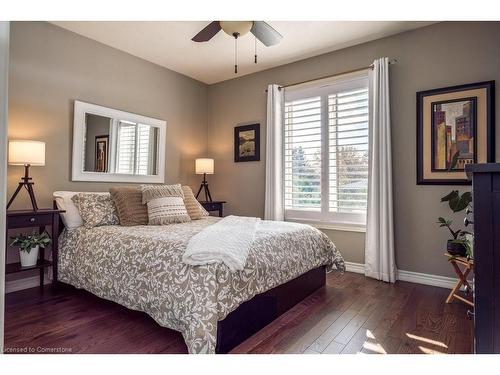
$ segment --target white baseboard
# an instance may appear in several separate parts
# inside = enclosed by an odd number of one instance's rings
[[[459,279],[443,276],[427,274],[415,272],[410,271],[398,270],[398,280],[427,285],[435,286],[449,289],[453,289]]]
[[[403,281],[427,285],[435,286],[444,288],[451,289],[456,285],[458,279],[450,277],[446,277],[437,275],[427,274],[410,271],[398,270],[397,279]],[[345,262],[346,267],[346,271],[356,273],[364,274],[364,264],[360,263],[349,262]]]
[[[5,292],[6,294],[17,291],[30,288],[36,287],[40,285],[40,279],[38,275],[34,276],[16,280],[7,281],[5,284]],[[44,285],[51,283],[51,280],[46,276],[44,280]]]
[[[355,273],[364,274],[364,264],[351,262],[345,262],[347,272],[351,272]]]

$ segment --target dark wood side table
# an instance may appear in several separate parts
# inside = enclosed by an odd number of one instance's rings
[[[208,212],[217,211],[218,211],[218,216],[221,217],[223,216],[223,204],[227,202],[225,201],[214,201],[210,202],[204,201],[200,201],[200,203]]]
[[[21,228],[34,228],[38,227],[40,233],[44,232],[47,226],[51,226],[51,231],[49,232],[51,239],[52,261],[45,260],[45,253],[44,249],[40,248],[39,253],[39,259],[36,265],[29,267],[21,267],[21,263],[15,263],[7,264],[5,268],[6,274],[10,274],[35,269],[39,269],[40,275],[40,287],[42,288],[44,284],[44,272],[45,268],[52,267],[53,273],[53,284],[57,283],[58,273],[57,263],[58,259],[58,245],[59,223],[59,214],[65,211],[54,209],[39,209],[38,211],[26,210],[8,210],[6,223],[7,241],[7,246],[10,241],[8,234],[9,230]]]

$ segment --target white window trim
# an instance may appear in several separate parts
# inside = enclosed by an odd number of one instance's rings
[[[319,229],[323,229],[340,231],[353,232],[366,233],[366,224],[359,223],[339,222],[327,222],[312,220],[298,219],[290,218],[286,218],[286,221],[304,224],[307,224]]]
[[[366,213],[362,214],[346,213],[337,213],[329,212],[329,207],[323,207],[324,205],[328,205],[328,199],[322,199],[322,203],[322,208],[317,210],[306,210],[287,209],[285,206],[285,221],[288,221],[308,224],[320,229],[325,229],[358,232],[366,232]],[[320,80],[317,84],[309,83],[305,87],[291,88],[287,88],[285,94],[285,100],[283,104],[283,113],[284,111],[285,103],[290,100],[296,100],[308,95],[315,96],[321,96],[323,105],[328,108],[328,97],[332,92],[330,86],[335,85],[337,91],[342,91],[351,89],[355,89],[362,80],[367,80],[359,87],[369,87],[368,80],[368,70],[344,76],[334,77],[330,80]],[[322,155],[322,164],[321,183],[323,186],[323,193],[329,196],[329,184],[327,171],[329,160]],[[329,147],[328,140],[329,136],[328,131],[328,126],[322,126],[322,146],[324,150]],[[371,103],[371,92],[369,89],[368,94],[368,106],[370,109]],[[323,116],[328,116],[328,111],[322,110],[322,124],[324,120]],[[285,141],[283,138],[283,155],[285,147]],[[369,116],[369,126],[371,126],[371,117]],[[283,165],[285,162],[285,157],[283,157]],[[283,166],[283,174],[286,172]],[[283,175],[283,185],[285,180]]]

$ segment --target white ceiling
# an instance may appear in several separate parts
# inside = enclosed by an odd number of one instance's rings
[[[100,42],[206,83],[211,84],[336,50],[431,24],[432,22],[377,21],[362,21],[267,21],[284,36],[280,44],[270,47],[266,47],[258,41],[258,64],[254,64],[254,38],[250,33],[238,39],[238,47],[239,71],[238,75],[234,75],[234,39],[221,31],[207,43],[195,43],[190,39],[210,21],[158,21],[154,22],[138,21],[69,21],[51,23]]]

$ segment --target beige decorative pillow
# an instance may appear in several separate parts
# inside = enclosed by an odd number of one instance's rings
[[[115,187],[110,189],[110,193],[116,208],[118,217],[121,225],[123,226],[148,225],[148,216],[147,205],[142,203],[142,192],[140,188],[136,186],[137,187]]]
[[[182,186],[182,190],[184,194],[184,203],[191,220],[196,220],[209,215],[209,214],[198,201],[195,197],[192,190],[189,186]]]
[[[184,204],[184,195],[180,184],[175,185],[141,185],[142,195],[142,201],[147,204],[148,216],[148,225],[163,225],[167,224],[187,222],[191,220]]]
[[[71,198],[77,208],[83,221],[84,226],[89,229],[97,226],[112,225],[118,225],[119,221],[114,204],[109,193],[104,194],[100,193],[78,193]]]
[[[185,198],[180,184],[175,184],[173,185],[141,185],[142,197],[142,203],[145,204],[149,201],[155,198],[170,197],[180,197]]]

